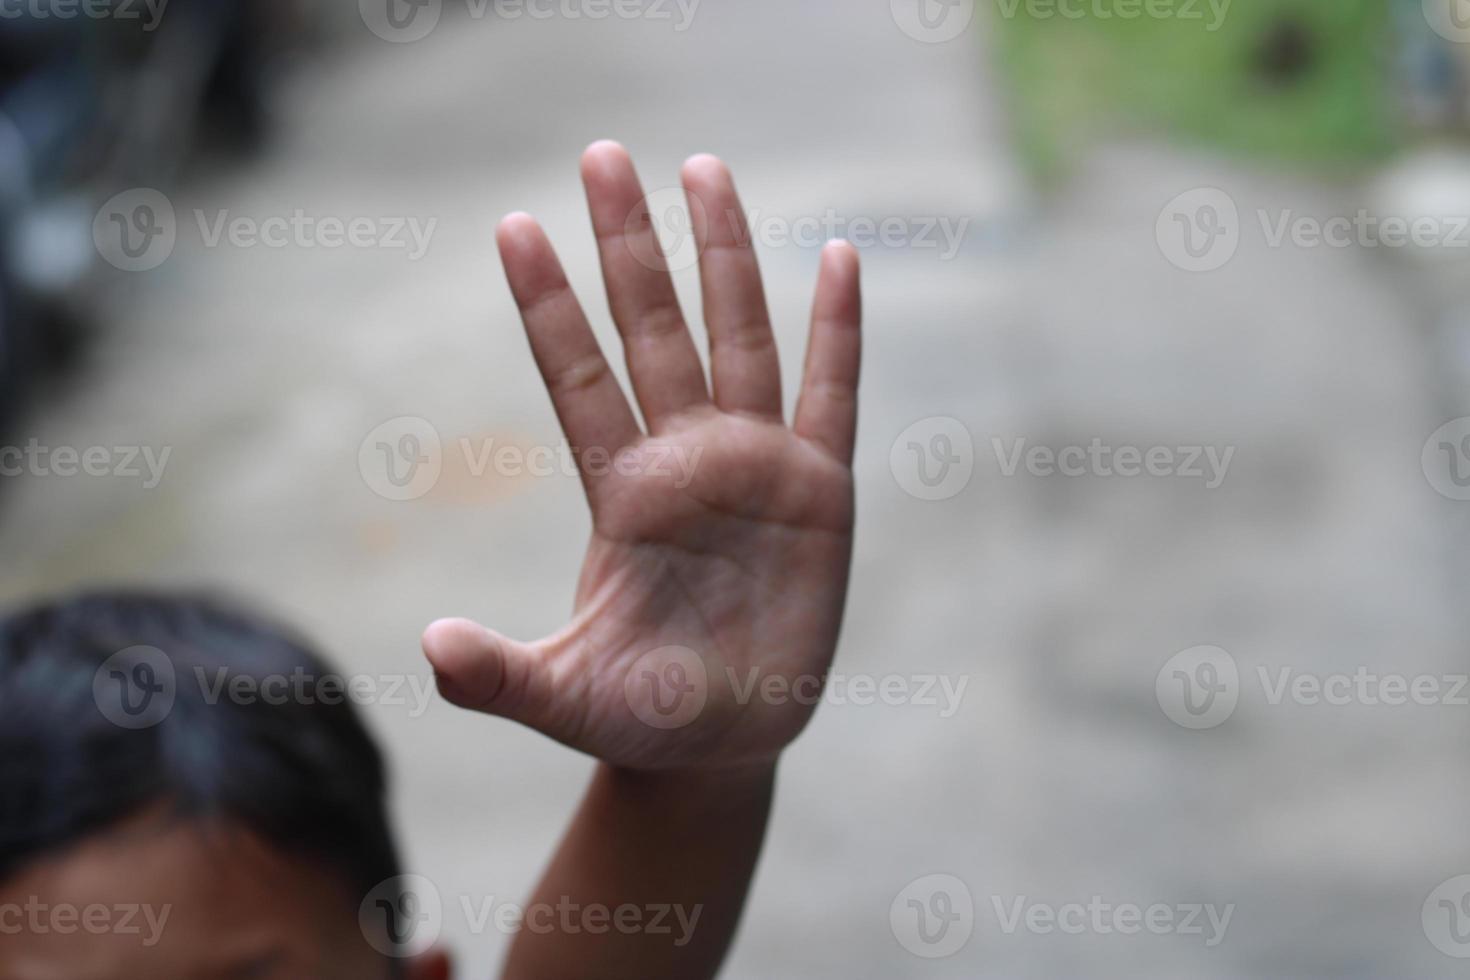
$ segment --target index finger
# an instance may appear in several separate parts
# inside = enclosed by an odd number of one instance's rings
[[[627,400],[607,362],[544,231],[531,216],[520,213],[507,216],[498,227],[496,236],[509,284],[520,311],[532,350],[566,437],[578,451],[594,448],[615,452],[640,438],[641,432]]]

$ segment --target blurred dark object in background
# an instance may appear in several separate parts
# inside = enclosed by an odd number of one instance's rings
[[[301,21],[294,0],[94,0],[88,4],[39,1],[7,8],[0,17],[0,427],[9,424],[38,380],[67,359],[101,317],[99,307],[105,267],[93,245],[92,224],[100,202],[126,188],[149,187],[167,191],[197,148],[233,157],[259,148],[269,131],[269,70]]]

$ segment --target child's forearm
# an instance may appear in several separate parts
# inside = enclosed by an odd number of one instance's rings
[[[774,767],[675,774],[627,771],[604,765],[599,770],[528,910],[542,910],[537,922],[529,917],[519,933],[503,974],[504,980],[616,980],[698,979],[714,976],[733,938],[764,836],[774,786]]]

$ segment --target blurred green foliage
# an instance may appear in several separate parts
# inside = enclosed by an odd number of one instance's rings
[[[1197,12],[1199,20],[1177,16],[1122,18],[1118,11],[1140,10],[1149,0],[1058,0],[1072,16],[1063,16],[1051,0],[983,0],[993,16],[1001,70],[1008,76],[1012,109],[1024,156],[1043,176],[1056,176],[1095,135],[1129,129],[1165,134],[1172,139],[1299,165],[1346,170],[1382,157],[1397,141],[1392,19],[1386,0],[1234,0],[1220,17],[1218,0],[1155,0],[1176,13]]]

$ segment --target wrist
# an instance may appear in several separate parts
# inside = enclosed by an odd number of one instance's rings
[[[605,763],[600,764],[598,778],[639,794],[673,797],[690,802],[705,800],[731,802],[751,796],[768,796],[774,783],[778,760],[774,759],[746,764],[660,770],[628,769]]]

